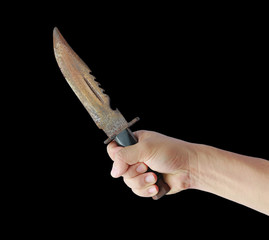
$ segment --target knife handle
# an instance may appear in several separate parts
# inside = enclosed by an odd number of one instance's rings
[[[126,129],[119,133],[115,138],[115,140],[119,146],[123,146],[124,147],[136,144],[138,142],[137,139],[129,128],[126,128]],[[166,193],[170,191],[170,187],[169,186],[164,180],[162,174],[152,170],[149,167],[147,171],[148,172],[152,172],[156,174],[157,176],[157,180],[156,185],[158,186],[159,190],[159,191],[156,196],[151,197],[155,200],[157,200],[166,195]]]

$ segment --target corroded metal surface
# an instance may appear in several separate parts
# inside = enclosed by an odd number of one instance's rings
[[[57,62],[65,78],[90,115],[98,127],[103,130],[110,139],[129,126],[129,125],[118,109],[114,110],[110,109],[110,100],[108,96],[104,92],[99,83],[95,81],[95,77],[91,75],[91,71],[88,67],[72,49],[68,44],[56,27],[53,32],[53,39],[54,51]]]

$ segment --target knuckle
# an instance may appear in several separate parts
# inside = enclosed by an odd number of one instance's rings
[[[121,161],[123,161],[124,163],[126,156],[126,152],[124,148],[122,149],[116,153],[116,157],[115,155],[116,160]]]
[[[143,190],[139,189],[132,189],[133,193],[137,195],[138,196],[143,197],[147,197],[147,195]]]
[[[125,177],[124,176],[123,180],[125,184],[129,187],[131,187],[130,184],[130,179]]]

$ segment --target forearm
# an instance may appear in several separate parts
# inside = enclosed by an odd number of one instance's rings
[[[269,215],[269,161],[257,158],[244,156],[204,145],[197,145],[199,152],[197,160],[191,171],[192,183],[193,188],[213,193],[220,196],[244,205]]]

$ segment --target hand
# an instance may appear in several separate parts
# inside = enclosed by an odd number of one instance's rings
[[[122,176],[126,185],[132,189],[134,193],[139,196],[148,197],[156,195],[158,191],[158,187],[156,184],[157,176],[152,172],[146,172],[149,166],[153,170],[162,173],[165,181],[171,188],[168,194],[172,194],[191,187],[191,176],[190,172],[191,166],[195,161],[196,157],[194,145],[193,144],[176,139],[154,132],[146,131],[139,131],[134,133],[138,139],[138,143],[124,148],[117,145],[116,142],[112,142],[108,145],[107,150],[109,155],[114,162],[111,175],[116,178]]]

